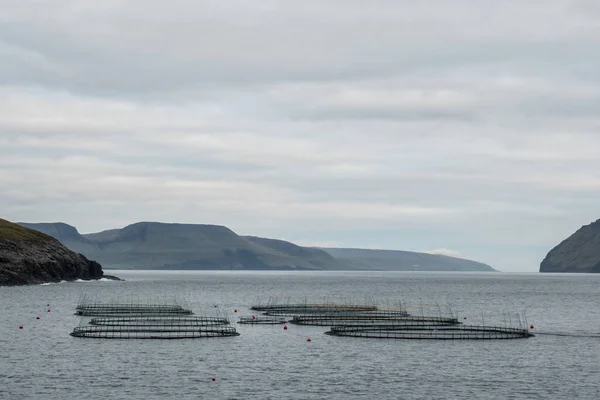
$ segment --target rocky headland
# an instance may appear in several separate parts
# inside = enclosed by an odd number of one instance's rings
[[[600,219],[593,223],[583,226],[569,237],[552,249],[541,263],[540,272],[584,273],[600,273]]]
[[[71,281],[79,279],[88,280],[99,279],[105,277],[100,264],[70,250],[54,238],[41,232],[23,227],[0,218],[0,286],[7,286],[67,281]]]

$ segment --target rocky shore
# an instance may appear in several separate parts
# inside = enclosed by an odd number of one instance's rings
[[[0,219],[0,286],[7,286],[78,280],[77,279],[89,280],[98,279],[105,277],[100,264],[68,249],[57,240],[40,232],[19,226],[8,221]]]

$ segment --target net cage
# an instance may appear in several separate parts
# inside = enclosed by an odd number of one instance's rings
[[[238,323],[243,324],[269,325],[273,325],[282,324],[288,322],[286,318],[282,317],[277,317],[260,315],[256,316],[255,314],[250,316],[246,316],[240,317]]]
[[[182,326],[208,326],[229,325],[229,320],[226,318],[218,317],[196,316],[178,316],[160,317],[152,316],[150,317],[99,317],[93,318],[89,321],[89,325],[115,326],[136,326],[159,325]]]
[[[433,317],[409,316],[406,312],[382,311],[374,313],[362,313],[358,314],[348,313],[313,315],[296,316],[292,318],[291,323],[299,325],[328,326],[348,325],[357,326],[392,325],[409,325],[413,324],[420,325],[452,325],[459,324],[458,319],[453,317]]]
[[[434,325],[412,324],[402,324],[400,325],[363,327],[357,326],[334,326],[325,334],[333,336],[391,339],[447,340],[488,340],[511,339],[527,338],[533,336],[527,329],[495,326],[455,325]]]
[[[79,326],[75,327],[70,335],[76,337],[116,339],[176,339],[238,336],[239,334],[230,323],[231,319],[229,315],[223,315],[219,309],[214,309],[213,313],[218,315],[196,315],[185,305],[177,301],[147,302],[136,300],[104,302],[90,299],[85,295],[76,307],[75,315],[81,317]]]
[[[143,325],[131,326],[113,325],[109,326],[103,325],[76,326],[70,336],[77,337],[115,339],[174,339],[197,338],[213,337],[240,336],[234,327],[228,326],[202,326],[180,325]]]

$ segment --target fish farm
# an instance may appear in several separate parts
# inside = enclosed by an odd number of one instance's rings
[[[197,317],[193,316],[177,317],[156,317],[108,317],[92,318],[89,323],[91,325],[114,326],[144,326],[158,324],[177,326],[206,326],[229,325],[229,319],[218,317]]]
[[[89,305],[78,305],[76,309],[76,315],[85,316],[103,316],[126,315],[130,315],[134,314],[141,315],[189,315],[193,314],[191,310],[185,309],[181,306],[177,305],[151,305],[129,304],[93,304]]]
[[[409,325],[381,326],[364,327],[348,326],[334,326],[325,334],[333,336],[342,336],[367,338],[396,339],[437,340],[487,340],[514,339],[527,338],[533,336],[527,329],[502,327],[474,326],[460,325],[448,326],[432,325],[426,326],[419,324]]]
[[[499,324],[486,325],[481,315],[481,325],[468,325],[459,322],[458,315],[449,307],[445,313],[438,304],[436,315],[426,315],[425,310],[436,309],[431,305],[406,308],[401,302],[388,306],[381,306],[374,302],[368,303],[312,302],[306,301],[297,303],[270,301],[253,305],[249,308],[263,315],[247,315],[239,318],[238,323],[242,325],[274,325],[290,323],[300,326],[321,326],[330,328],[325,334],[330,336],[381,339],[444,340],[506,340],[532,337],[525,316],[518,315],[518,327],[512,327],[512,320],[505,315],[504,327]],[[124,301],[104,302],[90,301],[85,295],[76,308],[75,315],[81,317],[80,323],[70,334],[75,337],[114,339],[180,339],[239,336],[230,314],[213,305],[212,312],[197,316],[189,307],[176,301],[148,303],[137,301]],[[421,315],[412,315],[409,310],[418,309]]]
[[[519,316],[519,328],[506,326],[466,325],[458,321],[458,317],[450,308],[444,316],[441,309],[437,304],[437,316],[424,316],[424,307],[420,307],[422,315],[410,315],[401,302],[391,307],[381,307],[376,304],[339,304],[328,302],[279,303],[274,300],[268,303],[255,305],[250,309],[263,312],[265,316],[286,316],[291,318],[289,322],[296,325],[328,326],[330,330],[324,333],[331,336],[372,338],[395,339],[452,340],[482,340],[527,338],[533,336],[527,328],[526,318]]]
[[[285,318],[281,317],[261,316],[257,316],[253,315],[251,316],[244,316],[239,319],[238,323],[243,324],[257,324],[270,325],[283,324],[289,321]]]
[[[253,305],[250,310],[263,311],[265,315],[280,316],[303,314],[310,314],[334,312],[355,312],[376,311],[378,306],[364,305],[347,305],[325,304],[312,304],[305,303],[301,304],[282,304],[260,305]]]
[[[229,318],[222,316],[194,316],[192,311],[178,304],[142,304],[138,302],[128,303],[91,303],[84,300],[77,305],[75,315],[83,317],[80,325],[74,328],[70,335],[76,337],[111,339],[184,339],[217,337],[240,336],[235,327],[231,326]],[[86,325],[84,320],[88,320]]]
[[[363,314],[342,313],[333,315],[329,314],[304,316],[296,316],[289,322],[299,325],[330,326],[346,325],[350,324],[354,326],[369,326],[386,323],[386,325],[395,324],[413,324],[448,325],[452,325],[460,323],[456,318],[448,317],[430,317],[408,316],[405,312],[395,316],[392,311],[391,313]]]
[[[114,339],[180,339],[237,336],[239,335],[234,327],[228,326],[211,327],[205,326],[193,326],[161,324],[153,324],[155,325],[119,326],[103,326],[93,325],[75,327],[70,336],[79,337],[93,338]]]

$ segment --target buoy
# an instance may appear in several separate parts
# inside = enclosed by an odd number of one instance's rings
[[[465,317],[463,317],[464,320],[468,320],[467,319],[466,315]]]
[[[50,304],[47,304],[47,307],[50,307]]]
[[[254,319],[255,319],[255,315],[252,315],[251,318]]]
[[[20,324],[19,329],[23,329],[23,325],[21,325]]]
[[[237,313],[239,311],[236,309],[234,309],[234,313]]]
[[[50,310],[49,308],[47,311],[48,313],[52,311]]]
[[[37,315],[36,320],[39,320],[41,318],[38,316]]]
[[[284,325],[283,329],[286,330],[288,329],[287,325]]]
[[[212,379],[212,381],[216,381],[216,377],[213,376]]]
[[[307,338],[307,342],[311,342],[311,338]]]
[[[532,323],[530,326],[530,329],[534,329],[534,325]]]

